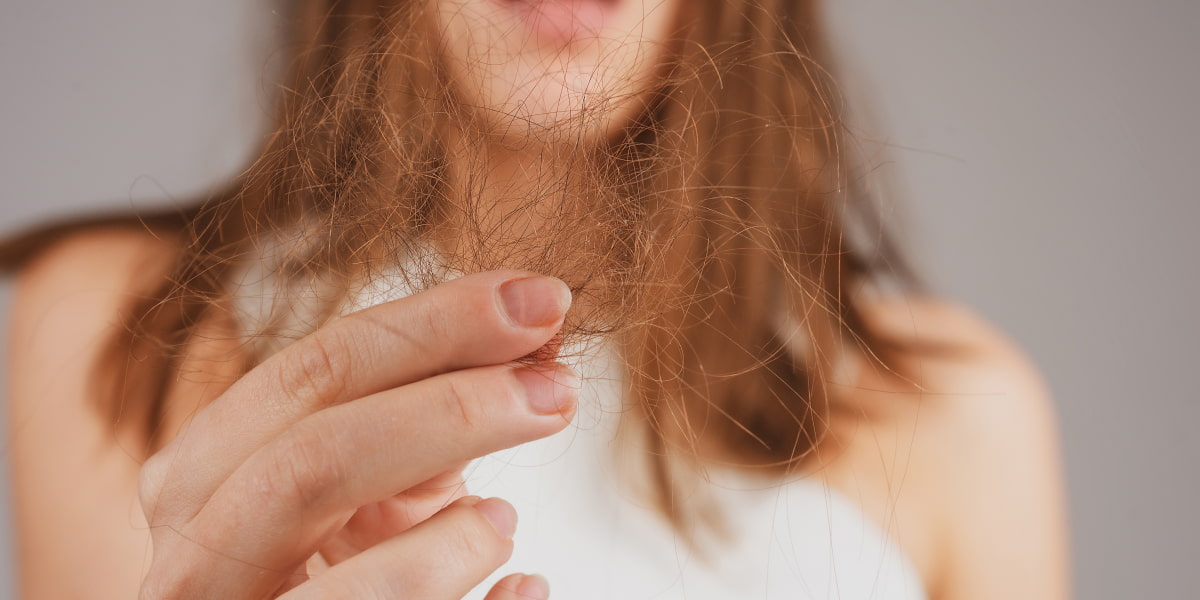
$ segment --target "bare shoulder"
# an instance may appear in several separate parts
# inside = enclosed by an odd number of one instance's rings
[[[831,482],[861,499],[864,508],[891,531],[918,567],[935,598],[1064,598],[1067,594],[1066,537],[1058,434],[1052,399],[1040,374],[1019,347],[990,323],[963,306],[938,299],[913,297],[874,302],[864,309],[870,331],[898,348],[886,367],[865,363],[855,381],[846,385],[847,412],[834,431],[839,444],[829,468]]]
[[[973,311],[960,304],[938,299],[914,297],[876,302],[866,307],[867,326],[883,340],[895,344],[900,350],[888,361],[900,389],[906,381],[913,391],[921,392],[923,408],[932,411],[928,416],[952,420],[957,432],[964,427],[978,426],[984,429],[971,434],[1009,434],[998,427],[1004,423],[1014,425],[1051,417],[1051,401],[1049,392],[1040,373],[1022,350],[998,328]]]
[[[122,555],[137,565],[145,550],[145,535],[136,525],[136,451],[115,436],[113,424],[97,407],[90,377],[92,367],[121,323],[121,312],[146,286],[163,277],[175,253],[173,243],[134,229],[105,228],[71,234],[42,251],[18,273],[16,291],[9,314],[8,375],[9,444],[22,597],[84,597],[99,589],[122,590],[127,596],[136,592],[137,574],[113,569],[109,561],[96,561],[97,551],[115,560]]]
[[[52,365],[59,378],[84,374],[89,358],[97,356],[101,344],[119,325],[122,309],[134,300],[134,294],[142,292],[162,278],[176,252],[173,242],[134,228],[105,227],[74,233],[54,242],[33,258],[17,275],[15,293],[9,315],[12,381],[21,390],[27,385],[36,386],[42,371]]]
[[[70,234],[50,244],[18,273],[16,303],[13,310],[26,311],[47,308],[57,300],[68,300],[81,294],[115,296],[133,291],[135,282],[151,268],[162,268],[167,264],[164,260],[174,256],[177,244],[175,240],[154,236],[148,232],[131,227],[103,227]]]
[[[162,277],[175,253],[174,243],[133,228],[106,227],[75,233],[53,243],[39,254],[18,273],[15,294],[10,314],[10,345],[22,351],[13,353],[12,359],[20,363],[38,364],[58,357],[79,359],[81,353],[95,353],[95,338],[117,324],[121,309],[133,299],[133,295],[152,282],[148,277]],[[13,375],[20,378],[26,371],[18,369]]]

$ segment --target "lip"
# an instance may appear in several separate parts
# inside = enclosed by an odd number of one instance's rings
[[[497,0],[517,16],[540,42],[560,46],[585,39],[598,37],[604,29],[604,25],[617,5],[618,0]]]

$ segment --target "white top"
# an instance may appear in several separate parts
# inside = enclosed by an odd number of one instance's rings
[[[737,472],[708,473],[713,495],[734,537],[694,549],[681,540],[657,510],[629,491],[629,477],[621,478],[613,443],[620,414],[620,371],[608,352],[565,352],[593,357],[573,365],[585,381],[574,423],[556,435],[475,460],[465,472],[469,494],[501,497],[513,504],[519,515],[513,558],[466,598],[479,600],[499,577],[512,572],[540,573],[550,579],[552,597],[561,600],[698,600],[759,599],[925,600],[927,596],[913,566],[894,543],[858,506],[814,477],[781,482],[756,479]],[[253,340],[275,350],[291,336],[304,334],[306,289],[280,286],[267,259],[241,274],[238,314],[248,333],[274,319],[275,340]],[[408,295],[399,280],[383,276],[352,297],[341,312],[348,312]]]
[[[914,568],[898,548],[855,504],[813,477],[784,483],[759,480],[735,473],[710,473],[715,496],[734,536],[730,541],[693,549],[681,540],[656,510],[628,491],[627,479],[616,474],[612,443],[619,418],[618,384],[603,372],[616,370],[595,360],[579,367],[585,384],[574,423],[560,434],[478,459],[466,471],[468,491],[484,497],[499,496],[514,504],[519,516],[512,560],[466,598],[479,600],[497,579],[511,572],[535,572],[549,578],[552,598],[567,600],[865,599],[922,600],[928,598]]]

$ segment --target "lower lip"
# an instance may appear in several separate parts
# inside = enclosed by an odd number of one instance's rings
[[[517,15],[535,35],[541,41],[558,45],[566,44],[577,40],[597,37],[602,30],[606,19],[618,0],[499,0]]]

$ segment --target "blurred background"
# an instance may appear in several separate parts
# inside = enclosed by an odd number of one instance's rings
[[[974,306],[1018,341],[1041,367],[1057,399],[1067,468],[1077,597],[1090,599],[1195,598],[1200,564],[1200,435],[1200,402],[1191,378],[1200,354],[1200,267],[1200,196],[1194,182],[1200,169],[1200,3],[1189,0],[1009,0],[1002,2],[830,0],[828,11],[846,67],[845,86],[866,108],[872,124],[860,128],[864,147],[887,152],[876,166],[898,184],[903,201],[894,217],[907,225],[909,246],[938,291]],[[276,29],[270,3],[239,0],[175,3],[146,0],[52,0],[4,3],[0,16],[0,235],[85,209],[150,207],[191,197],[238,171],[250,157],[271,102],[272,42]],[[0,531],[0,597],[11,597],[14,557],[5,520]],[[0,284],[0,310],[9,303],[10,284]]]

